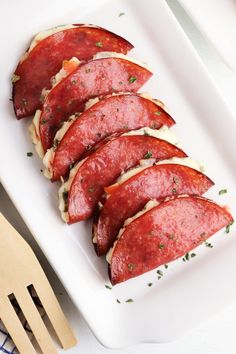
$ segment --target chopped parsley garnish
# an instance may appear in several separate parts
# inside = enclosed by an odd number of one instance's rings
[[[138,79],[136,77],[132,76],[129,78],[129,83],[133,83]]]
[[[33,153],[31,152],[27,152],[27,156],[29,157],[33,156]]]
[[[68,191],[66,190],[64,190],[62,194],[63,199],[65,203],[66,205],[68,201]]]
[[[126,13],[122,12],[118,14],[118,17],[124,16],[125,14]]]
[[[93,193],[95,189],[93,187],[89,187],[88,190],[88,191],[92,193],[92,191]]]
[[[163,276],[163,271],[161,270],[157,270],[156,272],[160,277]]]
[[[189,253],[186,253],[184,257],[182,259],[184,262],[189,261],[190,258]]]
[[[173,192],[174,194],[178,192],[177,191],[176,188],[173,188],[172,190],[172,194]]]
[[[191,258],[193,258],[197,255],[194,253],[192,253],[190,254]]]
[[[136,266],[132,263],[128,263],[128,268],[131,272],[134,268]]]
[[[9,98],[9,102],[10,100],[12,103],[13,99],[14,98]]]
[[[40,124],[46,124],[47,123],[47,119],[44,118],[40,120]]]
[[[233,225],[234,221],[230,222],[226,227],[225,232],[226,233],[228,234],[230,231],[230,227]]]
[[[173,182],[177,185],[179,184],[179,180],[175,175],[173,178]]]
[[[148,151],[143,157],[144,159],[148,159],[152,157],[152,152]]]
[[[153,122],[151,126],[152,129],[154,129],[158,128],[158,126],[156,122]]]
[[[213,248],[213,245],[211,243],[207,242],[205,242],[205,246],[209,248]]]
[[[164,244],[160,243],[159,245],[159,249],[163,249],[165,247]]]
[[[78,82],[77,81],[76,79],[72,79],[71,83],[74,85]]]
[[[53,148],[57,148],[57,147],[59,144],[59,140],[58,139],[54,139],[53,144]]]
[[[154,284],[150,282],[151,283],[146,284],[149,286],[147,287],[150,287]]]
[[[168,268],[168,264],[166,264],[164,266],[166,270]]]
[[[101,48],[102,46],[103,48],[103,43],[100,41],[99,41],[95,43],[96,46]]]
[[[219,195],[223,195],[223,194],[227,193],[227,189],[221,189],[218,193]]]
[[[121,303],[119,299],[117,298],[116,300],[119,305]]]
[[[147,136],[151,136],[150,135],[145,129],[143,135]]]
[[[134,300],[131,298],[128,299],[124,302],[128,303],[132,303]]]
[[[155,111],[154,113],[159,116],[161,115],[161,111]]]
[[[110,290],[112,289],[112,287],[106,284],[105,283],[105,287]]]

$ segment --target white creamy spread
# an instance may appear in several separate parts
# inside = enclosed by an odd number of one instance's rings
[[[160,129],[156,130],[157,129],[152,129],[148,127],[144,127],[140,129],[136,130],[133,130],[126,133],[122,134],[123,136],[138,135],[149,135],[160,139],[165,140],[174,145],[178,146],[179,144],[179,142],[175,134],[166,126],[162,126]]]
[[[144,207],[142,210],[137,213],[132,217],[127,219],[126,220],[122,229],[120,229],[117,239],[119,239],[124,232],[126,227],[132,222],[150,210],[160,204],[159,203],[159,202],[155,200],[150,200]],[[113,252],[117,243],[117,241],[115,241],[113,246],[108,252],[106,256],[106,259],[109,264],[111,263],[111,260]]]
[[[74,178],[77,173],[77,172],[81,165],[85,162],[87,158],[85,158],[74,166],[70,171],[69,177],[67,181],[62,183],[61,188],[60,186],[58,194],[59,196],[59,211],[60,209],[62,219],[66,222],[69,220],[68,213],[69,212],[65,211],[65,201],[63,197],[63,194],[69,191]]]
[[[135,59],[123,54],[114,52],[108,52],[104,51],[106,52],[100,52],[94,55],[93,57],[94,61],[95,59],[112,58],[116,57],[119,58],[127,60],[134,63],[135,64],[141,66],[145,68],[149,71],[152,72],[152,69],[145,63],[141,62],[136,59]]]
[[[41,110],[37,110],[35,114],[32,122],[29,127],[29,133],[33,143],[35,145],[35,149],[41,159],[44,155],[44,150],[40,139],[39,126],[39,122],[41,114]]]

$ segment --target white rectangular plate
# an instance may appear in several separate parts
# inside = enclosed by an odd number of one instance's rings
[[[94,23],[114,31],[130,40],[136,48],[130,55],[149,63],[154,72],[154,76],[144,89],[167,104],[177,123],[173,129],[180,138],[184,150],[192,157],[203,162],[207,167],[207,173],[217,183],[208,195],[223,204],[229,204],[234,215],[236,215],[236,189],[234,175],[236,170],[235,149],[236,123],[225,106],[188,40],[164,1],[147,0],[111,1],[46,1],[34,2],[23,0],[15,3],[14,12],[9,4],[5,3],[5,9],[1,13],[2,52],[1,57],[1,123],[0,136],[1,178],[4,186],[42,249],[94,333],[103,344],[110,347],[117,347],[140,342],[158,342],[171,340],[235,299],[236,293],[235,273],[236,269],[235,259],[236,241],[233,228],[229,235],[222,231],[212,238],[213,250],[202,246],[196,250],[197,256],[189,262],[177,261],[171,264],[159,281],[155,270],[108,290],[104,285],[109,283],[105,261],[96,256],[91,243],[91,224],[87,222],[68,226],[61,221],[57,208],[57,192],[58,186],[45,179],[40,172],[41,164],[35,153],[31,158],[26,156],[27,151],[34,151],[26,130],[31,118],[20,121],[15,119],[10,98],[11,92],[10,77],[20,56],[34,33],[42,29],[65,23]],[[222,196],[217,195],[221,188],[228,188],[228,193]],[[134,299],[134,303],[125,303],[128,298]],[[147,287],[149,282],[153,283],[153,287]],[[117,16],[124,11],[124,16]],[[117,303],[117,297],[122,304]]]
[[[235,49],[236,37],[236,0],[230,0],[219,1],[211,0],[179,0],[180,3],[199,29],[211,42],[220,55],[231,69],[236,70],[236,53]]]

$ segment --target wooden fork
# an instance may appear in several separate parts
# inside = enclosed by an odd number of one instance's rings
[[[20,353],[25,354],[32,354],[36,352],[21,323],[9,299],[9,295],[13,294],[17,301],[37,341],[40,348],[44,354],[51,354],[58,353],[40,315],[29,293],[27,287],[32,285],[36,292],[62,346],[65,350],[76,345],[76,339],[65,317],[45,274],[31,248],[15,229],[11,226],[0,212],[0,317]]]

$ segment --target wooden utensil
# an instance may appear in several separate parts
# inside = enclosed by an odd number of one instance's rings
[[[76,344],[76,339],[65,317],[45,274],[31,248],[21,236],[9,223],[0,212],[0,317],[20,353],[25,354],[32,354],[36,352],[21,323],[8,297],[13,294],[19,305],[37,341],[40,348],[44,354],[53,354],[57,352],[49,333],[33,301],[27,288],[32,285],[36,292],[62,346],[65,349],[72,347]]]

